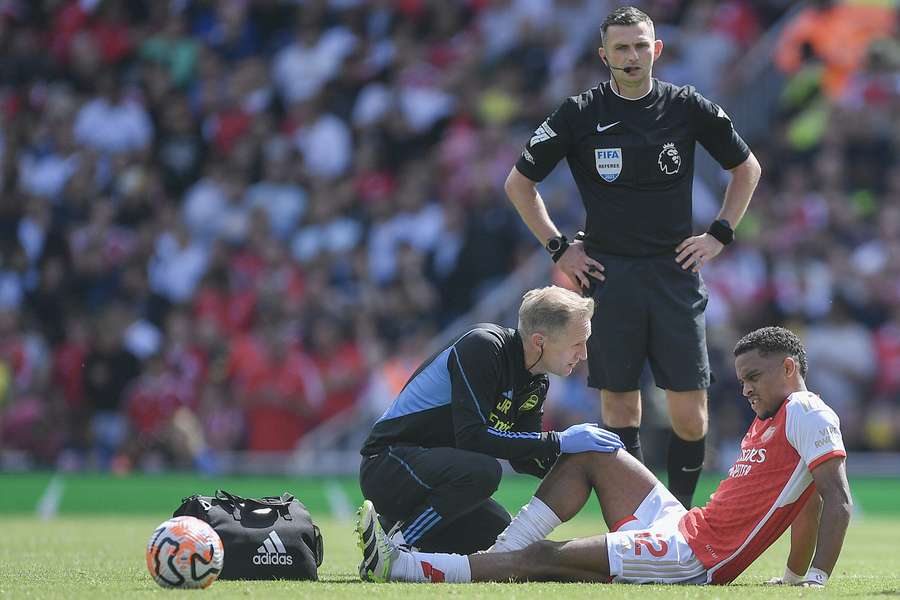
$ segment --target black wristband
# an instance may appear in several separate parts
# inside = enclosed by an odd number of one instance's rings
[[[725,246],[729,245],[734,239],[734,232],[729,222],[724,219],[720,219],[713,222],[709,227],[707,233]]]
[[[555,264],[559,260],[569,247],[568,239],[563,235],[549,239],[545,247],[545,248],[551,255],[553,261]]]
[[[557,263],[569,247],[569,243],[565,242],[561,249],[556,252],[552,255],[552,259],[554,263]]]

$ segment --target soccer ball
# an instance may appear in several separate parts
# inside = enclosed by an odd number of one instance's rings
[[[210,525],[200,519],[189,516],[180,516],[168,520],[159,525],[150,537],[146,554],[147,567],[152,577],[160,586],[168,588],[205,588],[212,584],[218,577],[224,563],[224,550],[220,537]]]

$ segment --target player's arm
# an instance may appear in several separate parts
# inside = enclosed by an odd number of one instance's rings
[[[818,492],[814,491],[797,517],[791,525],[790,550],[787,562],[787,569],[796,574],[803,574],[807,572],[816,547],[822,504],[822,499]]]
[[[754,154],[751,151],[748,157],[738,165],[730,169],[731,177],[726,189],[722,208],[716,219],[726,219],[734,229],[739,224],[745,213],[761,176],[762,169]]]
[[[852,501],[845,466],[845,457],[837,456],[819,464],[812,469],[812,475],[817,489],[822,498],[822,508],[818,526],[816,547],[811,566],[804,579],[804,583],[810,585],[823,585],[832,572],[839,556],[851,515]]]
[[[535,182],[523,175],[515,165],[508,176],[504,187],[508,197],[525,224],[544,247],[551,238],[559,237],[561,233],[551,219]],[[581,241],[569,241],[569,247],[560,255],[554,257],[559,268],[568,276],[572,283],[586,289],[590,287],[589,276],[603,281],[604,265],[586,255]]]
[[[571,115],[578,110],[573,99],[568,99],[536,129],[523,150],[522,155],[508,175],[504,188],[510,201],[526,225],[542,246],[546,246],[550,239],[559,237],[561,233],[549,215],[546,205],[537,188],[537,182],[542,181],[567,154],[572,136],[570,129]],[[574,284],[586,288],[590,287],[589,276],[602,280],[603,265],[587,256],[580,241],[569,241],[569,247],[554,255],[553,259]]]
[[[791,525],[790,536],[790,549],[784,576],[771,579],[766,583],[773,584],[797,584],[803,580],[803,576],[807,571],[815,551],[822,504],[821,495],[814,489],[812,494]]]
[[[543,245],[551,238],[560,236],[561,234],[549,215],[544,201],[537,188],[537,182],[530,179],[514,166],[511,170],[505,182],[504,188],[510,201],[526,225],[539,242]]]
[[[692,120],[697,139],[721,166],[730,172],[730,180],[727,186],[722,207],[715,222],[706,233],[687,238],[676,247],[676,260],[685,269],[691,268],[695,273],[707,262],[720,253],[745,214],[762,173],[760,164],[749,148],[736,132],[730,118],[721,107],[711,102],[698,93],[693,93],[690,100],[693,111]],[[730,233],[718,221],[725,219]]]

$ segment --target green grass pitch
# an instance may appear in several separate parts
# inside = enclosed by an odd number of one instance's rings
[[[359,582],[357,572],[359,557],[351,520],[328,517],[336,511],[349,516],[361,498],[356,478],[230,477],[207,479],[190,474],[176,474],[118,477],[96,474],[54,476],[50,473],[0,474],[0,599],[37,598],[58,599],[81,598],[181,597],[278,599],[283,598],[347,599],[440,598],[450,597],[487,599],[514,598],[548,600],[555,598],[733,598],[743,600],[782,598],[900,598],[900,478],[850,478],[858,514],[853,519],[838,567],[825,591],[761,586],[767,578],[782,574],[788,549],[786,535],[731,586],[704,587],[534,583],[530,584],[474,584],[462,585],[394,584],[378,585]],[[291,491],[306,504],[323,533],[326,554],[318,582],[216,582],[206,590],[174,591],[159,589],[147,573],[144,561],[145,547],[154,527],[171,515],[182,497],[195,493],[211,494],[218,487],[249,497]],[[591,500],[579,516],[560,527],[551,537],[556,540],[605,532],[596,500]],[[506,476],[495,496],[512,513],[533,495],[536,483],[531,477]],[[56,486],[58,517],[44,521],[33,516]],[[703,502],[719,479],[714,474],[703,477],[696,498]]]
[[[760,586],[768,577],[782,573],[787,547],[784,537],[732,585],[725,587],[653,586],[539,583],[450,585],[361,583],[357,577],[358,553],[349,520],[322,519],[320,523],[326,544],[326,558],[320,570],[321,582],[216,582],[208,590],[188,591],[161,590],[150,578],[144,564],[144,551],[148,536],[162,518],[155,516],[76,516],[44,521],[29,517],[7,517],[0,519],[0,598],[119,598],[155,595],[170,597],[188,594],[219,598],[371,598],[428,598],[459,597],[484,599],[503,598],[738,598],[742,600],[803,597],[882,598],[900,597],[900,553],[896,547],[900,534],[900,518],[869,517],[853,521],[838,567],[825,591]],[[564,525],[551,536],[556,540],[602,532],[602,523],[596,515],[586,515]]]

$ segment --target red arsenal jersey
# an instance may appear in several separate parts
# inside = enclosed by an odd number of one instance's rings
[[[727,583],[733,580],[784,532],[799,512],[814,489],[811,469],[832,458],[846,456],[837,415],[816,395],[805,391],[792,393],[773,417],[765,420],[755,419],[742,441],[740,455],[705,507],[692,509],[681,520],[679,528],[697,557],[707,567],[710,583]]]

